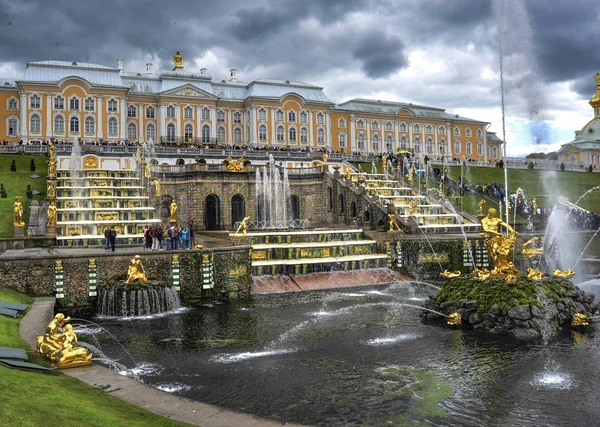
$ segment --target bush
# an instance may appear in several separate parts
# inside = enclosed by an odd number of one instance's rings
[[[30,167],[30,171],[35,172],[36,170],[36,166],[34,160],[35,159],[31,159]]]
[[[7,192],[5,188],[3,183],[0,183],[0,197],[3,198],[7,198]]]
[[[498,167],[500,168],[504,168],[504,163],[502,159],[498,162]]]
[[[13,159],[10,167],[10,171],[12,172],[16,172],[16,163],[14,159]]]
[[[565,167],[564,163],[561,163],[560,165],[560,169],[561,171],[565,171]]]
[[[176,165],[185,165],[185,160],[182,158],[177,158],[176,161]]]
[[[593,172],[593,166],[591,165],[589,165],[588,170],[588,172]]]
[[[198,156],[196,157],[195,158],[196,163],[201,164],[206,164],[206,160],[205,159]]]
[[[26,195],[27,199],[32,199],[33,197],[33,192],[30,184],[28,184],[27,187],[26,191]]]
[[[245,167],[251,164],[251,161],[247,159],[245,161],[244,159],[243,166],[245,166]]]

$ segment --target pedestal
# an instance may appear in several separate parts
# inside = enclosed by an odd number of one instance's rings
[[[45,236],[48,238],[56,238],[57,234],[57,226],[55,225],[47,225],[46,228],[46,232]]]
[[[25,236],[25,228],[24,224],[22,225],[14,225],[14,238],[19,239],[23,239]]]

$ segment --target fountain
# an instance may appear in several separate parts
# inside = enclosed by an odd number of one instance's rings
[[[285,229],[294,227],[290,202],[291,191],[289,185],[287,168],[278,168],[275,164],[272,153],[269,157],[269,163],[262,168],[262,172],[257,168],[256,173],[257,216],[256,228],[265,229]]]

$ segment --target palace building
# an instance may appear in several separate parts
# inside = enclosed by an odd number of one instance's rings
[[[444,109],[412,104],[365,99],[353,99],[336,105],[325,94],[322,87],[295,81],[262,79],[247,83],[238,80],[237,69],[231,69],[228,80],[213,79],[204,67],[197,71],[184,71],[183,58],[178,52],[174,57],[174,71],[153,72],[150,62],[145,72],[125,71],[122,59],[118,59],[116,67],[80,62],[50,61],[28,62],[22,80],[0,79],[0,139],[7,142],[68,141],[78,138],[82,141],[117,142],[128,141],[138,142],[152,140],[159,144],[232,145],[249,145],[366,153],[379,153],[403,150],[421,155],[489,161],[499,160],[501,141],[485,131],[489,123],[448,113]]]

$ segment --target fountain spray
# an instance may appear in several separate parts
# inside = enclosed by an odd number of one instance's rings
[[[504,4],[504,0],[499,0],[498,27],[498,49],[500,72],[501,109],[502,113],[502,123],[503,145],[503,163],[505,186],[505,199],[506,219],[506,223],[509,224],[508,194],[508,190],[507,155],[507,147],[505,121],[505,103],[504,80],[503,59],[502,36]],[[506,232],[508,236],[508,228]],[[502,212],[500,211],[500,217]]]

